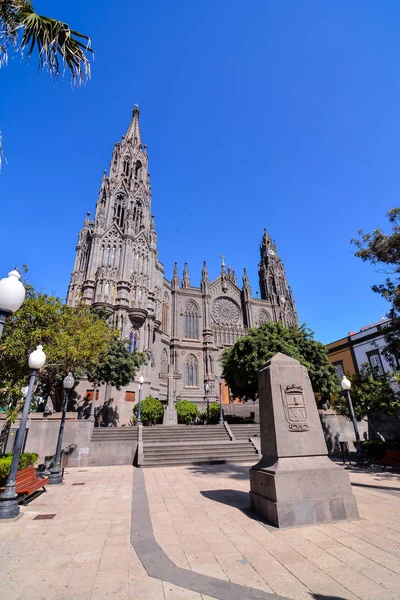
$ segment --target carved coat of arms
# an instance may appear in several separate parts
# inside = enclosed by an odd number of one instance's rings
[[[293,384],[282,388],[282,397],[285,415],[288,425],[289,430],[293,432],[301,432],[309,430],[309,426],[307,423],[307,415],[302,386]]]

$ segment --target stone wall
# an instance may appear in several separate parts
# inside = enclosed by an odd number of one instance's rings
[[[39,456],[38,462],[42,462],[46,456],[51,456],[55,454],[60,424],[61,413],[55,413],[49,420],[44,420],[42,413],[32,413],[28,423],[28,432],[25,449],[26,452],[36,452]],[[76,413],[67,413],[67,419],[65,423],[63,442],[63,448],[68,453],[68,466],[86,466],[88,463],[88,457],[90,449],[90,439],[93,427],[93,423],[87,420],[76,420]],[[0,417],[0,432],[5,424],[5,418],[2,414]],[[19,420],[12,426],[16,429],[19,425]],[[11,442],[10,437],[7,450],[11,450],[10,446]]]
[[[352,421],[351,421],[329,409],[330,410],[320,410],[319,414],[328,450],[328,452],[337,454],[340,453],[339,441],[348,441],[350,451],[355,451],[354,445],[355,437]],[[364,439],[364,434],[368,435],[368,423],[362,420],[358,425],[361,439]]]

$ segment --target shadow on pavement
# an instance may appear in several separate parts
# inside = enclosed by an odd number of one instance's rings
[[[210,499],[230,506],[235,507],[241,510],[244,508],[250,508],[249,494],[246,492],[238,490],[223,489],[219,490],[215,490],[201,491],[201,494],[205,497]]]
[[[243,480],[249,480],[249,470],[250,466],[241,466],[236,464],[224,462],[225,463],[219,463],[199,465],[188,467],[188,470],[194,473],[207,475],[209,476],[213,473],[218,473],[222,474],[227,477],[234,479]]]

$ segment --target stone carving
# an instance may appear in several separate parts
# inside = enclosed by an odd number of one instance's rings
[[[263,324],[267,323],[271,321],[271,317],[269,313],[267,311],[263,310],[261,310],[258,315],[258,322],[260,325]]]
[[[116,281],[118,274],[118,269],[117,267],[107,266],[101,266],[97,269],[96,274],[96,280],[105,280],[103,279],[109,280]]]
[[[224,325],[233,325],[237,323],[239,319],[240,315],[240,310],[237,304],[232,300],[228,298],[219,298],[214,301],[212,308],[212,315],[213,319],[217,324]]]
[[[305,403],[303,393],[303,386],[292,384],[281,389],[285,416],[288,423],[289,431],[296,432],[301,432],[308,431],[309,427],[307,423],[307,416]]]

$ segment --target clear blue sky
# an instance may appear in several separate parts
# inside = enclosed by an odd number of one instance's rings
[[[94,209],[103,169],[108,168],[114,142],[125,133],[135,101],[140,103],[142,136],[149,149],[152,188],[161,259],[170,278],[174,260],[188,261],[193,284],[198,285],[203,258],[207,259],[211,277],[218,275],[221,252],[240,277],[243,266],[247,265],[254,293],[258,287],[257,273],[258,249],[264,226],[275,239],[297,302],[300,318],[326,343],[381,318],[388,306],[369,287],[383,277],[354,257],[350,241],[360,227],[367,230],[386,225],[385,212],[399,203],[400,177],[400,2],[360,0],[327,2],[316,0],[210,0],[96,1],[72,1],[34,0],[37,11],[65,20],[75,29],[90,34],[95,52],[91,81],[82,89],[72,90],[68,79],[55,83],[37,70],[36,59],[29,62],[14,60],[0,72],[3,93],[0,104],[0,122],[8,163],[0,175],[1,276],[17,264],[29,264],[32,284],[64,298],[73,264],[77,235],[87,210]]]

